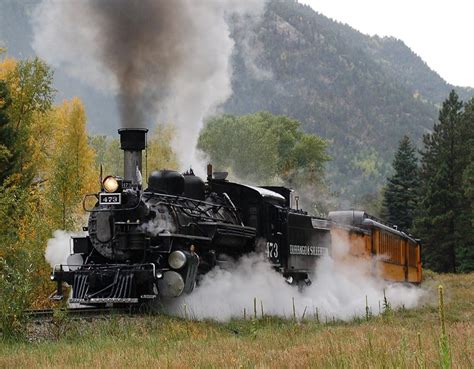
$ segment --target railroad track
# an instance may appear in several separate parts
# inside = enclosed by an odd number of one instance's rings
[[[105,307],[106,308],[84,307],[79,308],[67,308],[59,309],[59,312],[65,313],[67,317],[77,318],[90,317],[95,317],[111,315],[133,315],[141,313],[138,309],[124,308],[119,308],[115,307],[111,308]],[[30,310],[25,311],[27,317],[33,320],[52,319],[56,310],[52,309],[34,309]]]

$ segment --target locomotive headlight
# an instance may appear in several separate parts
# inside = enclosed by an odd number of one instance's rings
[[[106,192],[112,193],[116,191],[119,188],[119,184],[116,178],[112,176],[107,176],[103,181],[103,186]]]
[[[174,251],[169,255],[168,259],[168,263],[172,269],[179,269],[183,267],[186,263],[187,258],[183,251],[176,250],[178,251]]]

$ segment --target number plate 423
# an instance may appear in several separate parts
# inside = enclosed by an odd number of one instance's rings
[[[121,193],[100,193],[99,196],[99,204],[102,205],[120,205],[121,203]]]

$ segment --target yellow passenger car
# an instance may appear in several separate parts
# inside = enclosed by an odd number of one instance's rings
[[[362,211],[351,210],[330,212],[328,217],[332,223],[331,234],[333,241],[333,253],[336,259],[348,261],[360,258],[370,261],[370,272],[390,281],[399,282],[420,283],[422,278],[420,241],[402,231],[388,225]]]

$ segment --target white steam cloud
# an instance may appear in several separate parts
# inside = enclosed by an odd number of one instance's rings
[[[70,254],[70,247],[71,233],[60,230],[56,230],[53,235],[53,238],[49,239],[47,243],[47,247],[45,251],[45,258],[48,263],[53,267],[58,264],[66,264],[67,258]]]
[[[234,46],[226,19],[233,15],[243,15],[257,17],[264,11],[264,0],[139,0],[91,0],[75,1],[43,0],[33,15],[33,47],[37,54],[55,67],[62,67],[72,76],[85,82],[98,89],[116,95],[123,127],[139,127],[150,126],[158,121],[174,124],[177,128],[176,147],[183,167],[198,164],[195,149],[199,132],[206,116],[215,112],[216,108],[231,96],[231,71],[230,59]]]
[[[45,252],[45,258],[48,263],[53,267],[58,264],[67,264],[67,260],[71,252],[71,237],[75,237],[84,236],[85,232],[68,232],[61,230],[56,230],[53,234],[53,238],[48,240],[47,245]]]
[[[241,257],[238,261],[223,268],[216,267],[204,276],[199,286],[191,294],[165,302],[165,307],[170,313],[183,316],[185,306],[190,317],[194,319],[212,319],[224,321],[234,318],[242,318],[244,308],[249,317],[253,315],[254,299],[257,298],[257,310],[259,317],[263,303],[264,314],[291,318],[293,313],[293,298],[297,315],[300,319],[304,313],[307,318],[313,317],[317,311],[320,319],[336,319],[347,320],[366,315],[366,298],[372,315],[377,315],[384,301],[384,293],[392,308],[402,307],[411,308],[417,306],[425,291],[418,287],[389,283],[369,273],[375,260],[350,259],[350,264],[343,260],[348,250],[348,243],[336,239],[333,245],[333,254],[336,258],[322,257],[317,264],[311,285],[300,291],[295,287],[287,284],[281,274],[275,271],[262,253],[254,253]],[[57,230],[48,242],[45,257],[50,265],[65,264],[70,253],[70,238],[81,234]]]
[[[301,291],[285,282],[281,274],[274,271],[263,254],[252,254],[243,257],[228,270],[217,268],[205,275],[198,288],[191,294],[171,302],[167,307],[171,313],[183,316],[185,304],[188,315],[196,320],[209,318],[224,321],[234,318],[242,318],[244,307],[249,317],[254,314],[254,298],[257,298],[257,311],[260,317],[262,303],[264,314],[291,318],[293,313],[293,298],[298,318],[314,316],[317,310],[320,319],[336,319],[347,320],[366,315],[366,298],[372,315],[378,315],[384,302],[384,291],[388,301],[393,308],[401,307],[412,308],[417,305],[424,292],[418,287],[389,283],[369,273],[372,261],[363,261],[349,264],[326,257],[321,258],[317,264],[311,286],[305,288]],[[334,246],[342,251],[347,245],[338,244]]]

